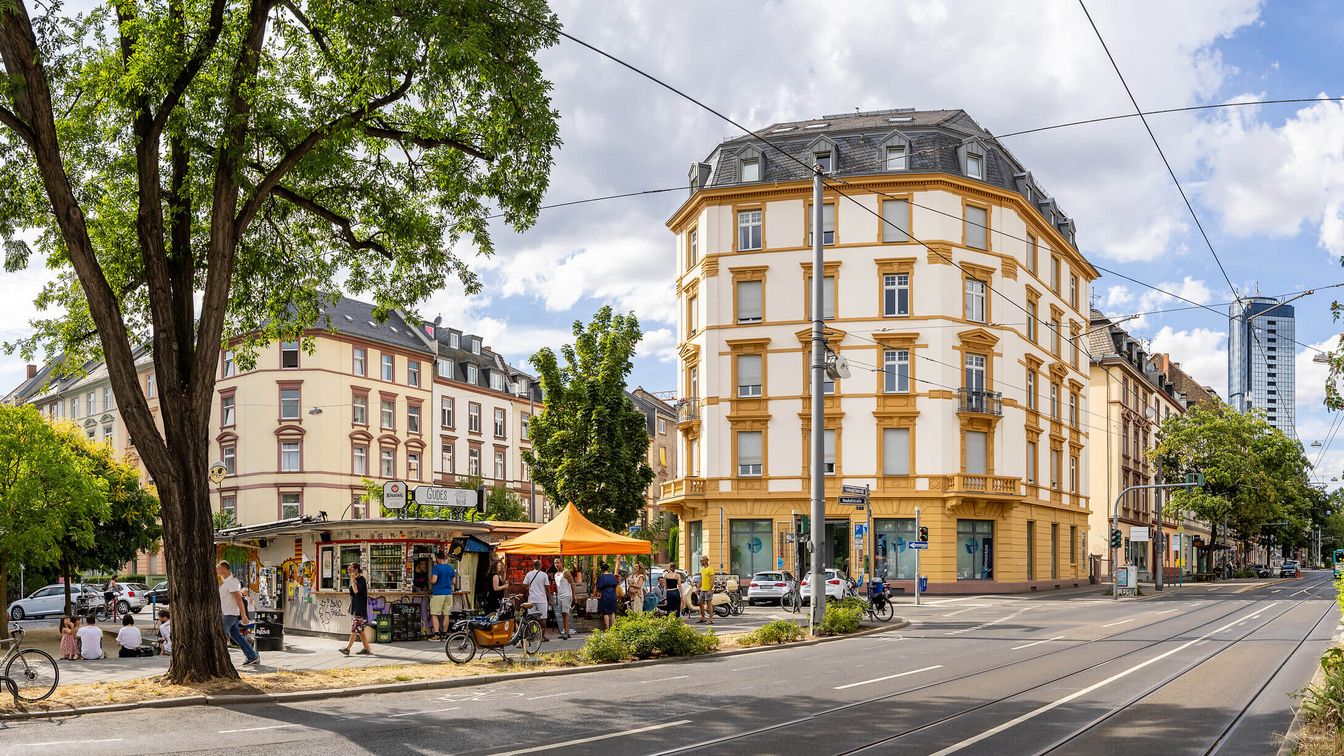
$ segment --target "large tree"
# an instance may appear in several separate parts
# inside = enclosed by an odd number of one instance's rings
[[[636,520],[645,506],[645,493],[655,474],[646,462],[649,440],[645,416],[636,409],[626,393],[626,381],[642,331],[634,314],[619,315],[604,305],[587,326],[577,320],[573,325],[574,344],[562,346],[559,358],[550,348],[543,348],[530,359],[538,371],[546,406],[533,418],[528,429],[533,448],[522,452],[535,481],[556,506],[575,505],[592,521],[610,530],[624,530]]]
[[[454,250],[460,243],[490,253],[489,218],[496,211],[516,229],[534,221],[558,140],[557,117],[535,55],[556,41],[554,18],[543,0],[512,0],[518,12],[488,0],[110,0],[81,15],[68,14],[58,2],[29,8],[29,0],[0,0],[0,226],[10,270],[26,264],[30,252],[17,233],[35,228],[38,247],[59,276],[39,300],[62,316],[36,322],[37,332],[21,349],[105,359],[120,413],[161,497],[165,555],[175,603],[174,653],[166,679],[178,683],[236,676],[222,636],[211,561],[211,510],[208,497],[209,421],[222,339],[240,337],[238,360],[246,367],[259,345],[321,323],[322,305],[342,289],[372,297],[381,316],[395,307],[413,307],[454,276],[473,292],[480,284]],[[150,348],[161,402],[156,423],[136,374],[133,349],[142,343]]]
[[[95,537],[93,522],[107,511],[106,492],[94,474],[89,460],[77,454],[68,434],[52,426],[32,407],[14,407],[0,404],[0,600],[8,596],[9,571],[17,564],[40,569],[58,564],[61,543],[91,544]],[[0,637],[8,638],[8,613],[0,617]]]
[[[1165,508],[1171,513],[1190,514],[1211,525],[1213,542],[1217,543],[1224,527],[1245,543],[1259,537],[1266,526],[1281,527],[1269,523],[1288,522],[1289,533],[1298,526],[1300,502],[1309,496],[1308,465],[1299,443],[1268,424],[1261,412],[1240,413],[1229,406],[1220,404],[1214,407],[1193,406],[1186,414],[1169,416],[1162,424],[1159,442],[1150,454],[1161,463],[1167,480],[1180,480],[1186,473],[1204,473],[1204,488],[1173,491]]]

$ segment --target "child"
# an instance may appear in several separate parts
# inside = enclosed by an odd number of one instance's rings
[[[136,658],[140,656],[140,649],[143,638],[140,629],[134,626],[134,620],[132,614],[125,614],[122,620],[122,627],[117,636],[117,641],[120,647],[118,658]]]
[[[159,644],[162,654],[171,656],[172,651],[171,628],[170,614],[168,610],[160,610],[158,613],[158,622]]]
[[[86,624],[78,629],[76,634],[80,644],[80,654],[83,659],[92,660],[104,658],[102,647],[102,631],[96,625],[95,614],[91,613],[85,617]]]
[[[76,634],[79,627],[73,617],[67,616],[62,618],[60,628],[61,638],[60,642],[61,660],[76,660],[79,656],[79,644]]]

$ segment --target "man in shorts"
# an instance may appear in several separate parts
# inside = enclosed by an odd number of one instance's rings
[[[709,559],[706,555],[700,558],[700,580],[699,605],[701,617],[697,624],[713,624],[713,614],[712,610],[714,590],[713,586],[714,572],[709,565]]]
[[[546,620],[549,608],[548,595],[551,583],[549,575],[543,568],[543,563],[541,559],[534,559],[533,568],[524,578],[524,586],[527,592],[527,602],[532,605],[527,609],[527,614],[539,616],[542,630],[541,642],[546,642],[550,639],[546,636]]]
[[[448,634],[449,618],[457,575],[444,550],[440,547],[435,553],[436,561],[430,576],[431,592],[429,605],[433,634],[427,640],[445,640]]]

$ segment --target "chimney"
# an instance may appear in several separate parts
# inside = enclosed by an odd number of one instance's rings
[[[27,378],[31,379],[35,377],[37,373],[37,366],[34,364],[27,364],[26,369]]]

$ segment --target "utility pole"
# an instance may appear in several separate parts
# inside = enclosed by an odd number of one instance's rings
[[[1187,474],[1185,481],[1181,483],[1136,485],[1124,488],[1117,496],[1113,503],[1111,510],[1111,531],[1115,532],[1118,528],[1118,516],[1120,505],[1126,494],[1132,491],[1143,490],[1156,490],[1196,488],[1204,486],[1204,477],[1202,473]],[[1112,569],[1112,590],[1113,600],[1118,600],[1118,569]]]
[[[823,558],[824,554],[823,539],[825,518],[824,483],[824,414],[823,409],[826,363],[823,315],[824,283],[823,244],[823,171],[820,165],[813,165],[813,189],[811,312],[812,319],[811,340],[812,355],[811,370],[811,425],[810,432],[811,454],[810,476],[811,516],[809,540],[811,577],[809,581],[812,587],[810,624],[813,632],[823,623],[826,599]]]
[[[1163,490],[1159,487],[1154,493],[1156,516],[1156,524],[1154,540],[1155,567],[1154,582],[1155,591],[1162,591],[1164,587],[1165,558],[1167,550],[1162,540],[1163,510]],[[1159,485],[1164,483],[1162,464],[1160,458],[1157,463],[1157,472],[1156,481]]]
[[[920,590],[920,558],[922,549],[914,549],[915,554],[914,573],[915,605],[919,606],[921,601]],[[915,507],[915,534],[917,540],[920,532],[920,516],[921,512],[920,507]]]

